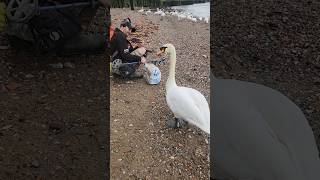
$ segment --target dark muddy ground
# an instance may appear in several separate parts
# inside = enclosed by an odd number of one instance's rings
[[[34,55],[18,53],[12,49],[3,48],[0,52],[0,170],[0,179],[104,179],[107,175],[108,162],[107,157],[109,150],[108,143],[109,111],[109,80],[108,67],[109,57],[106,53],[101,55],[91,55],[87,56],[81,55],[66,57],[42,56],[35,57]],[[1,45],[7,45],[6,35],[1,31]]]

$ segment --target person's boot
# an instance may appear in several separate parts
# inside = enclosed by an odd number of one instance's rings
[[[135,72],[129,75],[128,78],[139,78],[137,79],[143,78],[143,74],[139,72],[135,71]]]

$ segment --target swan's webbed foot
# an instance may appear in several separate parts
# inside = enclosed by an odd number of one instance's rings
[[[188,122],[182,119],[177,119],[177,126],[180,127],[184,126],[188,124]]]
[[[173,119],[171,119],[167,121],[167,127],[172,128],[179,128],[187,124],[187,121],[182,120],[184,119],[175,118]]]
[[[170,128],[177,128],[177,122],[176,118],[172,119],[169,119],[167,122],[167,127]]]

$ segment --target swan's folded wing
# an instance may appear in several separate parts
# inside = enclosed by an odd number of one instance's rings
[[[180,88],[187,89],[188,94],[189,93],[193,100],[195,104],[200,110],[203,114],[210,115],[210,111],[208,103],[205,97],[200,92],[196,90],[191,88],[182,87]],[[206,117],[209,118],[211,117]]]
[[[181,118],[199,127],[207,126],[210,127],[210,112],[208,104],[204,96],[199,92],[193,89],[189,88],[182,87],[178,87],[173,90],[174,91],[169,91],[166,98],[168,105],[171,110],[177,118]]]

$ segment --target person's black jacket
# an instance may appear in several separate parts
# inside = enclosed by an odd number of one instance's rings
[[[121,59],[123,63],[124,62],[139,62],[141,61],[141,57],[140,56],[132,55],[130,53],[135,50],[127,39],[127,35],[123,33],[120,29],[116,28],[114,32],[113,36],[110,43],[111,53],[111,55],[114,55],[115,51],[117,54],[111,59]]]

